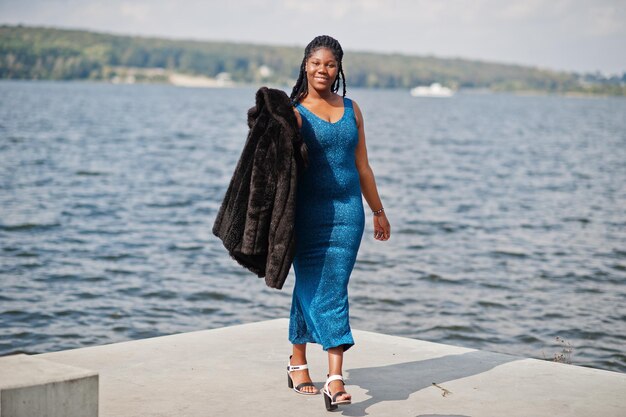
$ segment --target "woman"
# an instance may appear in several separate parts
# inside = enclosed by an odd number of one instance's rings
[[[329,376],[322,391],[328,411],[337,408],[337,404],[351,403],[351,395],[344,391],[342,374],[343,352],[354,345],[349,323],[347,287],[363,234],[365,220],[361,193],[373,212],[374,238],[385,242],[390,236],[390,226],[382,207],[372,170],[368,163],[362,114],[357,103],[346,97],[346,85],[342,65],[343,51],[338,41],[329,36],[318,36],[307,45],[297,81],[290,95],[302,137],[308,148],[309,165],[298,181],[295,227],[296,251],[293,263],[296,278],[290,315],[289,338],[294,348],[288,366],[288,386],[302,394],[319,394],[311,380],[306,363],[306,343],[319,343],[328,354]],[[341,81],[343,85],[343,95],[336,94]]]

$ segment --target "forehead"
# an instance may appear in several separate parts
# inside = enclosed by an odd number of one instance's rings
[[[312,58],[328,61],[332,60],[335,61],[336,59],[331,49],[325,47],[321,47],[311,52],[310,56],[309,54],[309,59],[314,59]]]

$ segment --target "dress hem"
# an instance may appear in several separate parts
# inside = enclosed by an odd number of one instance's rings
[[[334,343],[331,345],[325,345],[316,340],[309,338],[297,338],[295,339],[289,339],[290,343],[294,344],[298,344],[313,343],[321,345],[323,350],[327,351],[331,348],[342,346],[344,352],[351,348],[355,343],[353,339],[345,339],[339,343]]]

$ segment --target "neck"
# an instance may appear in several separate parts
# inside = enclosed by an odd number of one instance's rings
[[[331,98],[332,98],[333,94],[331,90],[329,89],[322,90],[320,91],[313,88],[312,88],[310,84],[309,83],[308,90],[308,95],[312,98],[317,99],[321,99],[327,101]]]

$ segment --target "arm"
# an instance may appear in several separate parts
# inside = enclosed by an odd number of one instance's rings
[[[360,108],[353,99],[353,105],[355,112],[359,138],[355,151],[355,161],[357,169],[359,173],[361,187],[361,191],[372,211],[376,211],[383,207],[381,200],[378,193],[373,171],[369,164],[365,140],[364,125],[362,114]],[[388,220],[384,211],[378,215],[373,215],[374,227],[374,237],[379,240],[388,240],[390,236],[390,225]]]

